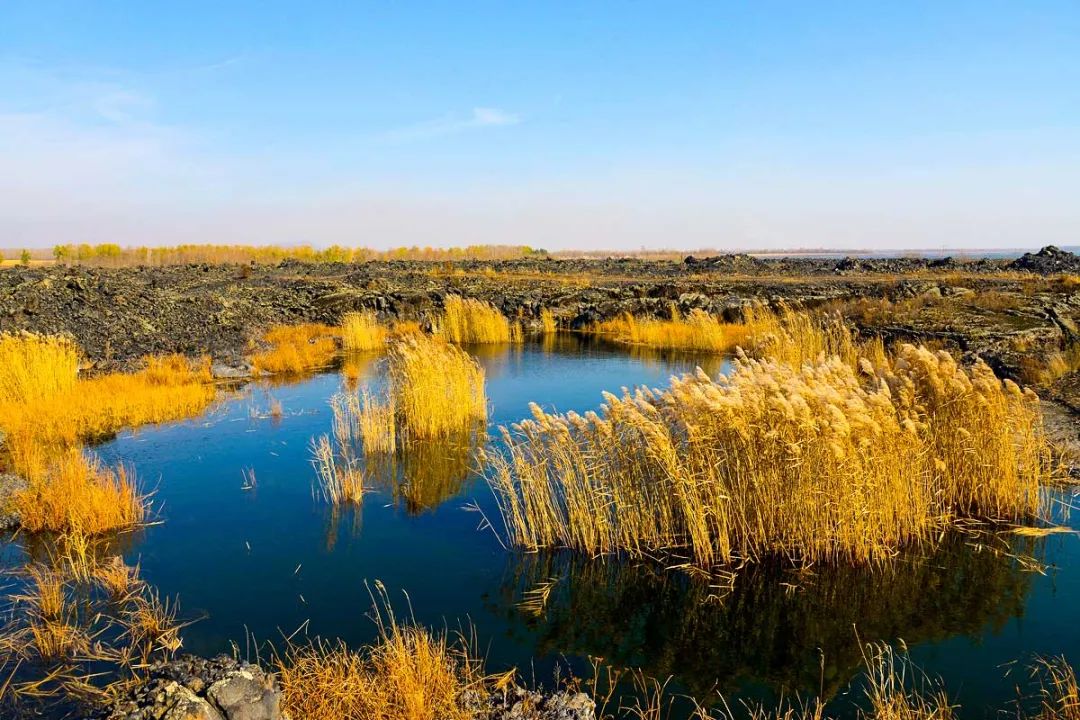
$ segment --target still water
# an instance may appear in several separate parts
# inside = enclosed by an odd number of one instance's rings
[[[557,663],[582,673],[589,655],[660,677],[674,676],[677,687],[703,698],[718,689],[731,699],[826,692],[841,712],[859,692],[850,685],[861,664],[860,642],[905,640],[915,661],[931,675],[940,675],[967,717],[1007,705],[1033,656],[1063,654],[1080,662],[1080,625],[1073,619],[1080,590],[1077,538],[1072,535],[1022,543],[1051,567],[1045,575],[1025,571],[1012,559],[955,540],[921,559],[902,559],[890,568],[793,570],[760,566],[741,571],[729,592],[721,593],[708,583],[646,564],[603,562],[560,554],[523,555],[504,549],[494,531],[481,527],[484,515],[499,525],[494,499],[466,448],[421,447],[378,473],[381,479],[360,508],[334,511],[312,494],[311,437],[331,431],[330,397],[342,387],[343,375],[334,371],[291,384],[251,385],[197,420],[128,432],[96,449],[106,460],[130,462],[152,488],[162,523],[126,537],[125,555],[163,595],[179,596],[183,618],[199,620],[184,631],[185,650],[206,655],[280,639],[296,630],[357,644],[374,639],[367,582],[382,581],[402,612],[433,628],[473,626],[491,672],[517,665],[526,679],[550,684]],[[530,401],[558,411],[595,409],[603,392],[640,384],[663,386],[669,376],[703,363],[711,374],[723,369],[716,358],[638,354],[570,337],[553,343],[473,348],[486,371],[492,427],[528,417]],[[520,605],[527,589],[555,580],[545,610],[533,613]],[[350,358],[361,384],[382,382],[378,357]],[[267,413],[272,398],[283,404],[283,416],[276,420]],[[247,468],[257,477],[255,489],[242,489]]]

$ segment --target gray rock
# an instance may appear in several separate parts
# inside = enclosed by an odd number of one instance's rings
[[[161,718],[163,720],[224,720],[222,715],[204,699],[200,697],[186,687],[177,684],[167,704],[167,708]]]
[[[270,677],[257,668],[245,668],[236,671],[225,678],[211,685],[207,691],[207,696],[224,714],[227,720],[280,720],[280,697]]]
[[[0,530],[16,529],[20,523],[20,518],[11,506],[12,497],[17,491],[25,489],[28,485],[26,479],[10,474],[0,474]]]
[[[212,376],[216,379],[242,379],[251,377],[251,371],[246,367],[235,367],[223,364],[217,363],[212,365],[211,370]]]

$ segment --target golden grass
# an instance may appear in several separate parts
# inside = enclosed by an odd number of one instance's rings
[[[390,397],[399,422],[399,430],[405,439],[427,439],[444,437],[473,430],[487,418],[487,409],[483,369],[472,356],[455,346],[422,335],[407,336],[392,345],[389,352]]]
[[[664,348],[724,353],[733,351],[737,346],[745,346],[751,330],[746,324],[725,323],[702,310],[694,309],[684,318],[673,307],[670,319],[636,318],[628,313],[614,319],[595,324],[591,331],[619,343]]]
[[[1080,370],[1080,343],[1075,343],[1064,349],[1051,352],[1043,356],[1036,356],[1029,353],[1022,358],[1020,366],[1021,376],[1025,382],[1038,386],[1048,386],[1060,378]]]
[[[263,341],[270,346],[267,350],[257,353],[250,358],[251,366],[256,373],[274,374],[279,373],[297,373],[325,366],[330,363],[337,351],[337,338],[341,331],[330,326],[316,323],[305,323],[296,325],[279,325],[271,328],[263,335]]]
[[[933,541],[947,523],[960,516],[1019,522],[1041,513],[1039,488],[1051,478],[1051,466],[1037,398],[1008,381],[1000,382],[984,364],[965,371],[946,353],[904,345],[894,359],[877,366],[863,359],[858,370],[837,356],[797,366],[778,361],[738,360],[730,374],[713,380],[701,373],[674,379],[666,391],[643,389],[619,397],[607,393],[600,413],[551,415],[533,405],[533,418],[502,430],[507,450],[489,455],[490,479],[497,496],[508,541],[523,548],[567,547],[591,554],[624,553],[637,557],[671,554],[701,568],[777,555],[805,562],[839,560],[861,563],[888,560],[902,545]]]
[[[553,313],[550,309],[544,308],[541,312],[540,318],[542,331],[543,335],[550,335],[558,332],[558,327],[556,319]]]
[[[446,340],[455,343],[491,343],[520,342],[522,338],[521,326],[517,323],[512,323],[495,307],[489,303],[479,300],[451,295],[446,298],[444,311],[443,330]]]
[[[146,359],[144,370],[131,374],[114,373],[87,379],[75,379],[74,360],[67,343],[28,336],[0,336],[0,344],[6,345],[9,355],[33,357],[34,353],[50,347],[58,351],[43,350],[43,362],[32,370],[18,370],[16,375],[35,380],[8,385],[24,388],[17,394],[9,394],[0,403],[0,425],[5,437],[4,448],[15,471],[31,479],[41,479],[52,461],[85,442],[107,438],[121,428],[171,421],[198,414],[213,401],[217,391],[208,383],[211,379],[208,360],[190,361],[177,355]]]
[[[32,478],[29,487],[14,494],[13,502],[22,526],[30,532],[49,531],[93,534],[136,527],[145,522],[148,503],[147,497],[140,492],[133,473],[122,465],[112,468],[105,467],[96,458],[85,456],[81,451],[72,449],[56,460],[44,478]]]
[[[376,614],[380,636],[375,644],[352,651],[342,642],[329,643],[317,641],[302,646],[290,645],[276,660],[276,668],[282,689],[282,711],[291,717],[309,720],[339,720],[357,718],[368,720],[470,720],[475,716],[470,704],[471,691],[482,686],[484,679],[481,665],[461,642],[451,642],[445,634],[435,634],[412,624],[401,624],[388,612]]]
[[[343,348],[348,351],[364,351],[384,349],[388,333],[387,329],[379,323],[373,311],[347,313],[342,319],[341,332]]]
[[[33,561],[20,573],[25,580],[23,593],[12,596],[12,607],[0,629],[0,666],[12,662],[33,668],[33,673],[23,673],[18,682],[4,688],[17,696],[45,700],[56,697],[99,704],[116,697],[117,692],[139,678],[153,661],[170,657],[181,645],[175,604],[161,598],[138,578],[138,568],[127,568],[115,555],[102,562],[97,557],[105,545],[80,536],[70,543],[61,538],[62,553],[50,554],[49,565]]]
[[[1034,674],[1039,677],[1041,688],[1040,694],[1041,708],[1036,717],[1039,720],[1080,720],[1080,690],[1074,670],[1064,657],[1042,659],[1034,669]]]
[[[823,355],[839,355],[845,362],[854,363],[858,356],[871,356],[877,363],[884,357],[884,351],[879,340],[864,345],[857,342],[849,328],[836,316],[824,315],[816,316],[781,305],[776,311],[757,304],[744,307],[742,322],[726,323],[700,309],[693,310],[684,317],[672,306],[670,319],[636,318],[628,313],[614,319],[595,324],[590,331],[620,343],[653,348],[722,353],[730,353],[739,348],[757,357],[765,357],[794,365],[815,361]]]
[[[364,490],[364,474],[347,451],[343,454],[337,453],[329,437],[325,434],[311,440],[311,462],[316,471],[318,488],[325,501],[333,505],[346,504],[358,504],[362,502]]]
[[[360,442],[363,454],[376,455],[394,453],[397,437],[394,402],[392,398],[378,399],[366,386],[357,392],[336,394],[331,402],[334,414],[335,435],[341,444]]]
[[[6,334],[0,334],[0,404],[37,402],[47,397],[71,390],[76,381],[78,369],[78,353],[74,342],[62,337],[27,334]]]

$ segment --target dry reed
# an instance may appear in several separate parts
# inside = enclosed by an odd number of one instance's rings
[[[673,306],[670,319],[638,318],[628,313],[614,319],[598,323],[592,327],[591,332],[607,337],[615,342],[634,345],[644,345],[652,347],[725,353],[733,351],[737,346],[745,346],[751,329],[746,324],[726,323],[700,309],[693,310],[684,318]]]
[[[362,718],[366,720],[472,720],[474,712],[469,703],[472,692],[482,686],[484,679],[480,662],[474,659],[463,642],[451,642],[445,634],[436,634],[415,625],[397,622],[387,604],[386,610],[375,613],[379,634],[376,644],[352,651],[341,641],[330,643],[317,640],[305,645],[289,645],[281,656],[275,658],[282,691],[282,710],[290,716],[307,720],[340,720],[346,718]]]
[[[451,295],[446,298],[444,310],[443,327],[446,340],[455,343],[493,343],[520,342],[522,338],[521,326],[517,323],[512,323],[495,307],[489,303],[479,300]]]
[[[312,439],[311,446],[312,464],[315,469],[319,490],[325,500],[333,505],[350,503],[357,504],[362,502],[364,490],[364,474],[350,455],[338,455],[329,437],[325,434]]]
[[[279,373],[298,373],[327,365],[333,358],[337,350],[336,337],[341,333],[338,329],[318,323],[306,323],[297,325],[279,325],[271,328],[263,335],[263,340],[270,348],[252,356],[250,360],[253,370],[258,373],[274,374]]]
[[[341,332],[343,348],[348,351],[364,351],[384,349],[388,333],[386,328],[379,323],[373,311],[347,313],[342,319]]]
[[[399,429],[404,438],[429,439],[472,431],[486,419],[487,411],[484,383],[484,371],[475,359],[459,348],[422,335],[406,337],[392,345],[389,354],[390,397],[399,422]]]
[[[965,371],[947,354],[904,345],[893,361],[876,366],[863,359],[860,371],[836,357],[796,366],[776,361],[738,360],[730,374],[712,381],[702,373],[675,378],[667,391],[640,389],[619,397],[607,393],[600,413],[551,415],[533,405],[533,418],[502,430],[506,450],[490,455],[490,476],[510,543],[528,549],[562,546],[592,554],[623,553],[641,557],[668,552],[702,568],[775,554],[812,563],[817,560],[882,561],[906,544],[933,540],[954,517],[967,516],[1021,522],[1040,514],[1040,486],[1050,479],[1050,460],[1036,396],[997,379],[985,364]]]
[[[13,497],[14,507],[19,516],[22,527],[32,532],[47,530],[83,534],[93,534],[136,527],[144,523],[147,515],[148,499],[139,489],[133,473],[123,465],[112,468],[105,467],[95,458],[73,449],[61,457],[52,465],[44,478],[34,478],[26,489],[16,492]]]

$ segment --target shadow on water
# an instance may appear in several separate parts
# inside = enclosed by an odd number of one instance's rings
[[[675,676],[690,695],[704,699],[718,692],[741,697],[766,689],[775,695],[834,697],[860,673],[864,643],[879,641],[932,642],[956,636],[976,637],[1022,615],[1033,576],[1009,556],[988,551],[977,552],[961,538],[952,538],[924,557],[900,559],[896,564],[878,567],[822,566],[800,571],[775,565],[751,565],[739,571],[730,587],[720,588],[705,580],[645,563],[594,560],[566,553],[514,554],[507,564],[501,590],[501,610],[520,628],[535,636],[539,652],[599,657],[612,666],[639,668],[655,678]],[[538,589],[547,592],[545,602],[537,602]],[[1022,551],[1038,550],[1028,541]]]

